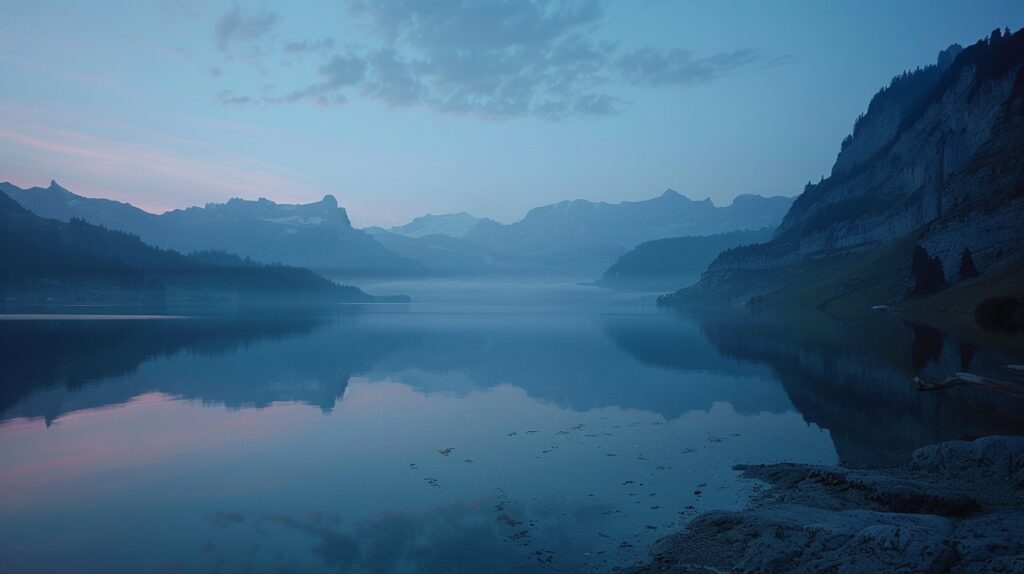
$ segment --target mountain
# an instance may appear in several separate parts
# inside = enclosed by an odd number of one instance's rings
[[[308,270],[278,265],[263,265],[220,252],[201,252],[187,256],[145,244],[136,235],[110,230],[75,219],[65,222],[40,217],[28,211],[0,192],[0,289],[5,299],[21,302],[93,302],[159,300],[281,302],[368,302],[376,299],[354,287],[339,285]]]
[[[463,213],[424,216],[389,230],[379,228],[353,229],[345,211],[330,194],[316,203],[293,205],[276,203],[263,198],[255,201],[235,199],[155,215],[123,202],[78,196],[53,181],[48,187],[23,189],[8,183],[0,183],[0,190],[37,215],[63,221],[78,218],[93,224],[138,235],[145,243],[186,253],[209,250],[230,252],[264,263],[281,263],[310,269],[339,278],[411,277],[432,275],[515,274],[549,274],[597,275],[634,246],[649,240],[692,235],[704,235],[778,225],[792,200],[784,197],[738,196],[730,206],[717,207],[709,200],[693,201],[671,190],[651,200],[615,204],[577,200],[533,208],[523,220],[509,225]]]
[[[506,225],[489,220],[480,221],[465,238],[487,248],[495,253],[528,261],[536,268],[551,271],[595,274],[600,273],[626,252],[643,242],[672,237],[702,235],[777,226],[791,204],[791,198],[740,195],[729,206],[717,207],[709,199],[693,201],[670,189],[659,196],[645,201],[610,203],[581,200],[565,201],[532,209],[521,221]]]
[[[408,224],[390,229],[370,228],[365,230],[388,249],[404,257],[418,261],[433,272],[446,276],[488,275],[593,276],[608,268],[619,257],[640,243],[670,237],[710,234],[777,226],[791,203],[789,198],[740,195],[727,207],[717,207],[709,200],[693,201],[671,189],[650,200],[614,204],[581,200],[565,201],[532,209],[522,220],[508,225],[464,213],[418,217]]]
[[[410,223],[400,226],[393,227],[388,230],[392,233],[403,236],[417,238],[433,235],[443,235],[458,238],[464,238],[481,222],[486,220],[475,217],[465,212],[437,215],[429,214],[415,218]]]
[[[67,221],[78,218],[93,224],[138,235],[142,240],[155,246],[185,252],[212,250],[225,251],[266,263],[280,263],[307,268],[344,278],[424,275],[427,271],[420,263],[396,255],[367,234],[352,227],[346,212],[330,194],[317,203],[295,205],[278,204],[263,198],[255,200],[232,199],[222,204],[209,203],[205,206],[172,211],[159,215],[149,213],[125,203],[79,196],[52,182],[49,187],[22,189],[8,183],[0,183],[0,189],[28,210],[42,217]]]
[[[465,276],[476,276],[510,272],[514,270],[524,268],[523,264],[516,265],[512,257],[500,254],[466,239],[442,233],[429,234],[417,237],[398,234],[378,227],[363,229],[385,247],[398,255],[418,262],[435,274],[448,277]]]
[[[1024,267],[1024,104],[1024,32],[997,32],[964,50],[955,45],[941,52],[935,64],[896,77],[876,95],[843,144],[830,176],[815,184],[808,184],[787,213],[770,242],[727,250],[711,264],[698,284],[661,300],[667,305],[701,302],[813,305],[871,305],[900,303],[911,292],[957,291],[960,303],[972,298],[962,296],[969,291],[979,297],[1024,292],[1024,285],[1007,283],[1007,278],[1023,276],[1008,271]],[[970,259],[969,273],[961,273],[961,263]]]
[[[605,271],[598,284],[606,287],[647,290],[664,290],[683,284],[695,282],[711,262],[723,251],[740,246],[760,243],[771,240],[773,229],[766,227],[758,230],[744,230],[705,236],[680,237],[656,240],[643,243],[623,255]]]
[[[111,229],[136,231],[155,224],[159,217],[129,204],[112,200],[87,198],[73,194],[58,184],[55,180],[52,180],[47,188],[36,187],[23,189],[6,182],[0,183],[0,191],[30,211],[45,218],[66,221],[76,218]]]

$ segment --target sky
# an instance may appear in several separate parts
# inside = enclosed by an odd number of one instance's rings
[[[510,223],[537,205],[578,198],[614,202],[655,197],[667,188],[726,206],[738,194],[793,195],[829,172],[840,143],[876,91],[901,71],[933,63],[938,51],[952,43],[971,44],[998,27],[1024,27],[1024,2],[995,0],[672,1],[660,0],[444,0],[243,2],[187,0],[0,0],[0,179],[22,186],[47,185],[51,179],[82,195],[122,200],[155,212],[241,197],[290,203],[314,201],[333,193],[357,227],[401,224],[420,214],[464,211]]]

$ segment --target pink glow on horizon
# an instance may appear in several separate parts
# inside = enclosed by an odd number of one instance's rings
[[[158,177],[170,183],[183,181],[196,189],[217,191],[231,196],[252,197],[254,190],[301,190],[306,195],[323,195],[323,192],[259,169],[243,169],[196,158],[189,158],[169,150],[144,145],[108,140],[70,130],[51,130],[49,137],[41,137],[6,127],[0,127],[0,138],[31,148],[63,157],[60,161],[72,161],[81,170],[102,181],[135,179],[146,175]]]
[[[32,64],[22,58],[13,58],[0,53],[0,62],[16,67],[29,72],[46,75],[83,84],[106,89],[120,88],[121,84],[110,77],[87,74],[72,70],[48,65]]]
[[[126,118],[98,119],[91,108],[77,105],[0,101],[0,116],[6,118],[0,132],[0,181],[8,181],[23,188],[48,185],[51,178],[77,195],[127,202],[148,212],[156,213],[225,201],[233,197],[252,199],[263,197],[279,203],[305,203],[318,201],[326,194],[334,195],[356,226],[404,223],[407,219],[394,217],[390,208],[374,197],[362,198],[337,187],[303,181],[303,176],[237,153],[207,139],[150,130]],[[182,116],[177,120],[187,133],[228,132],[259,139],[289,140],[293,135],[281,129],[257,125],[237,120]]]

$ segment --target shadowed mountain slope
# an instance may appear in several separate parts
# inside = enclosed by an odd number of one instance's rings
[[[956,45],[942,52],[934,65],[898,76],[872,100],[867,112],[857,120],[853,134],[845,142],[830,176],[804,189],[769,242],[729,250],[716,259],[697,285],[662,300],[669,304],[786,300],[815,305],[840,302],[863,295],[864,289],[875,290],[877,298],[864,304],[892,304],[900,301],[913,287],[912,255],[917,244],[941,266],[945,284],[961,281],[960,262],[966,249],[982,277],[1021,263],[1024,211],[1024,30],[1007,35],[997,30],[991,37],[962,50]],[[785,297],[785,290],[813,286],[815,291],[800,297]]]
[[[157,216],[125,203],[79,196],[52,182],[49,187],[22,189],[7,183],[0,184],[0,189],[28,210],[40,216],[65,221],[76,218],[112,229],[136,234],[144,241],[153,245],[186,253],[211,250],[225,251],[266,263],[280,263],[308,268],[346,278],[370,277],[415,276],[426,274],[426,269],[418,263],[394,254],[367,234],[352,227],[346,212],[330,194],[317,203],[292,205],[275,203],[263,198],[255,201],[232,199],[222,204],[209,203],[205,206],[171,211]]]
[[[0,286],[6,298],[22,302],[41,301],[72,301],[76,302],[151,299],[227,300],[364,302],[375,299],[355,287],[339,285],[308,270],[280,265],[263,265],[221,252],[200,252],[188,256],[147,245],[134,235],[97,226],[75,219],[65,222],[42,218],[27,211],[0,192]]]

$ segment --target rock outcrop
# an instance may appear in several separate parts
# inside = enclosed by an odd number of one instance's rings
[[[772,487],[756,497],[748,510],[741,512],[710,512],[693,519],[684,531],[660,540],[649,563],[634,572],[675,572],[679,573],[736,572],[842,573],[939,572],[963,573],[1024,571],[1024,499],[1024,437],[987,437],[972,442],[960,441],[942,443],[917,450],[907,467],[887,469],[852,469],[790,464],[738,467],[746,477],[766,482]]]

